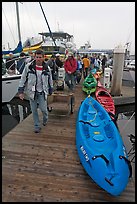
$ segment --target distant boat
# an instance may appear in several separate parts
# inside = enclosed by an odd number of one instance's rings
[[[79,108],[77,117],[76,126],[76,146],[80,160],[85,170],[90,177],[103,189],[112,195],[117,196],[121,194],[125,189],[132,174],[132,167],[127,154],[126,149],[121,136],[117,128],[109,115],[106,110],[102,107],[100,103],[92,97],[88,96],[81,104]]]
[[[6,55],[10,53],[16,54],[22,52],[23,48],[22,46],[22,42],[20,40],[17,46],[14,50],[9,50],[5,51],[5,50],[2,51],[2,55]]]
[[[24,42],[23,47],[23,52],[27,52],[31,50],[32,51],[34,51],[41,48],[41,43],[42,45],[43,40],[41,40],[35,37],[31,37],[33,38],[26,38],[28,39]]]
[[[51,38],[51,34],[50,32],[46,32],[40,33],[38,34],[42,35],[43,41],[42,45],[41,43],[41,48],[44,50],[45,54],[57,54],[55,53],[65,54],[66,52],[67,50],[67,52],[72,51],[73,53],[76,52],[76,46],[74,42],[73,41],[73,35],[71,35],[67,33],[62,31],[57,31],[59,32],[52,32],[52,36]],[[54,39],[54,41],[52,40]],[[52,38],[53,36],[53,39]]]

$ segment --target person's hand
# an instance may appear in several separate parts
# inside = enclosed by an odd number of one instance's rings
[[[69,72],[68,70],[68,74],[71,74],[70,70]]]
[[[22,94],[19,94],[19,97],[22,101],[24,98],[24,93],[20,93]]]
[[[53,90],[54,89],[50,87],[49,90],[49,95],[52,95]]]

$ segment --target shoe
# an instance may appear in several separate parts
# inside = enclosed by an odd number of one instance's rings
[[[44,122],[43,121],[43,126],[47,126],[46,125],[48,121]]]
[[[41,129],[40,126],[38,129],[37,127],[34,131],[35,133],[39,133]]]

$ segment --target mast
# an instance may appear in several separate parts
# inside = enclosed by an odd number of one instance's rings
[[[21,41],[21,35],[20,28],[20,24],[19,13],[18,2],[14,2],[16,3],[16,9],[17,19],[18,33],[19,41]]]
[[[47,24],[50,34],[51,37],[54,43],[55,47],[57,47],[56,43],[53,37],[53,34],[52,33],[49,25],[46,17],[42,7],[41,3],[39,2],[41,9]]]

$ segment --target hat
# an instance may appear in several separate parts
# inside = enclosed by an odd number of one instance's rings
[[[51,58],[55,58],[55,55],[53,54],[52,53]]]
[[[59,57],[61,55],[58,53],[57,52],[56,57]]]
[[[68,56],[73,56],[73,54],[74,53],[70,52],[69,51]]]

